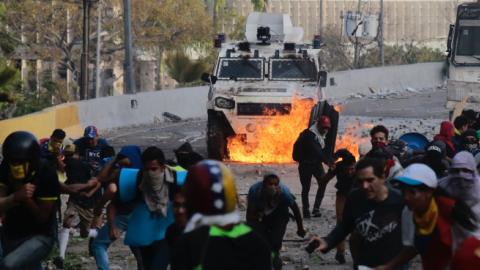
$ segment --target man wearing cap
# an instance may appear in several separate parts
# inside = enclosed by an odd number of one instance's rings
[[[100,184],[97,179],[91,177],[91,169],[87,164],[81,161],[75,153],[75,148],[74,144],[67,144],[64,149],[65,161],[66,182],[62,184],[61,189],[67,191],[70,195],[64,215],[62,228],[58,231],[58,236],[59,256],[54,259],[54,264],[59,268],[63,269],[66,251],[68,244],[71,228],[79,224],[80,230],[80,236],[85,239],[88,235],[88,232],[93,215],[93,208],[95,204],[101,196],[100,189]]]
[[[435,173],[438,178],[445,177],[448,172],[449,166],[450,168],[450,163],[446,155],[446,144],[442,141],[432,141],[426,148],[425,154],[422,159],[418,162],[413,162],[410,164],[417,163],[422,163],[430,167]]]
[[[281,184],[278,176],[273,173],[269,173],[264,176],[263,181],[256,183],[250,187],[248,194],[248,204],[246,218],[248,224],[268,241],[272,249],[274,256],[273,261],[274,269],[281,269],[282,263],[279,252],[281,248],[283,239],[289,219],[289,209],[292,209],[297,225],[297,235],[303,238],[306,233],[304,228],[300,211],[294,197],[286,185]]]
[[[88,163],[92,168],[95,175],[99,172],[100,168],[101,158],[101,153],[104,148],[108,146],[108,142],[104,139],[99,137],[98,131],[95,126],[87,126],[84,131],[84,136],[74,142],[77,152],[81,159]]]
[[[330,118],[326,116],[321,116],[311,127],[302,131],[297,141],[301,141],[301,155],[298,160],[299,164],[298,170],[302,187],[302,205],[304,218],[310,218],[309,197],[312,175],[317,180],[318,186],[312,213],[314,217],[321,217],[320,206],[325,192],[326,184],[322,179],[325,174],[323,163],[330,164],[331,157],[328,157],[324,150],[326,145],[325,144],[326,136],[331,126]]]
[[[394,179],[394,182],[402,192],[403,197],[408,208],[403,211],[402,216],[402,241],[404,248],[396,257],[386,264],[375,269],[395,269],[419,253],[422,258],[422,269],[429,270],[448,269],[451,263],[453,251],[452,226],[456,224],[468,230],[472,230],[476,227],[475,218],[470,209],[460,202],[454,200],[443,196],[435,195],[435,190],[438,185],[437,178],[434,171],[424,164],[412,164],[406,168],[402,174]]]
[[[356,178],[358,183],[359,189],[354,189],[347,197],[344,208],[342,220],[336,224],[335,228],[324,238],[315,237],[313,241],[318,241],[318,251],[327,252],[334,248],[345,239],[350,234],[354,234],[357,238],[356,245],[353,251],[355,255],[353,259],[355,268],[360,265],[371,267],[375,267],[383,264],[393,259],[402,248],[401,241],[401,217],[404,204],[400,194],[395,190],[386,186],[385,165],[385,160],[366,157],[358,162],[356,166]]]

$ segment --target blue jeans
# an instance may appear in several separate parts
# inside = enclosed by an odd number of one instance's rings
[[[43,235],[33,235],[35,236],[20,240],[12,240],[2,239],[2,256],[0,260],[0,269],[4,270],[13,269],[39,269],[42,260],[48,256],[54,246],[55,240],[54,238]]]
[[[108,270],[109,268],[108,249],[110,245],[114,240],[110,239],[109,231],[110,229],[110,223],[106,223],[99,231],[97,237],[93,240],[92,247],[94,256],[96,261],[97,267],[100,270]],[[116,215],[114,222],[116,227],[123,231],[127,231],[128,221],[129,215]],[[132,248],[131,249],[137,260],[137,265],[141,265],[141,260],[138,256],[139,252],[136,249]],[[139,269],[143,269],[140,266]]]

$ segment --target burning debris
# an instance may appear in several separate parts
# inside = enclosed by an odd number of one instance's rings
[[[231,162],[235,161],[251,163],[289,163],[293,162],[292,157],[292,151],[293,145],[299,133],[307,127],[311,110],[314,104],[312,100],[307,100],[295,99],[292,106],[290,114],[286,115],[279,115],[273,110],[266,110],[264,115],[278,115],[258,129],[256,135],[256,144],[248,145],[244,143],[241,136],[235,136],[228,139],[228,149]]]
[[[262,125],[257,127],[256,136],[256,143],[252,144],[246,144],[242,136],[236,136],[228,138],[228,148],[230,160],[233,161],[251,163],[293,163],[292,154],[293,145],[300,132],[305,129],[308,125],[310,114],[314,103],[310,100],[295,99],[293,103],[291,112],[287,115],[280,115],[274,110],[265,110],[264,115],[276,115],[273,119]],[[335,149],[347,148],[358,160],[359,154],[359,144],[368,142],[369,139],[361,136],[361,131],[373,127],[372,123],[360,123],[360,121],[348,123],[344,130],[339,132]],[[336,105],[335,109],[340,112],[342,109],[342,105]]]

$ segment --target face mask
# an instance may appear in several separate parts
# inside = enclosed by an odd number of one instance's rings
[[[320,130],[319,128],[319,135],[320,133],[323,137],[324,136],[328,133],[328,129],[321,128]]]
[[[11,174],[13,179],[18,180],[22,180],[26,178],[27,176],[28,171],[29,163],[25,163],[16,165],[9,164]]]
[[[144,174],[147,178],[148,179],[153,182],[158,182],[163,180],[164,176],[164,171],[162,170],[156,170],[154,171],[148,170],[144,172]]]
[[[387,145],[383,142],[372,142],[372,147],[375,148],[385,147]]]

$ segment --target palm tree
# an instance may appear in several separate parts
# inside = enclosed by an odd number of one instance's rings
[[[268,8],[269,2],[269,0],[251,0],[251,2],[254,6],[254,9],[255,11],[266,12]]]
[[[200,79],[200,75],[208,70],[208,66],[205,61],[200,59],[195,61],[190,59],[184,52],[180,50],[168,54],[165,62],[168,70],[169,75],[174,79],[181,85],[182,85],[197,81]]]

